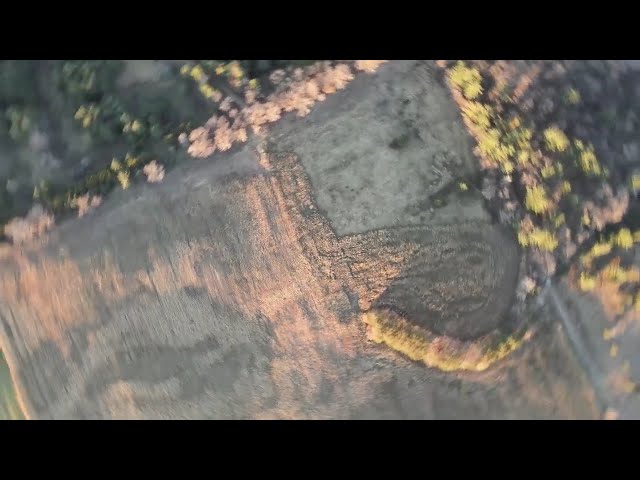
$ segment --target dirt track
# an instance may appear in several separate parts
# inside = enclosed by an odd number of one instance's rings
[[[27,413],[34,418],[593,418],[599,414],[594,397],[559,328],[546,326],[531,342],[489,372],[479,375],[441,374],[366,341],[361,311],[379,303],[396,306],[436,332],[471,338],[498,327],[509,308],[519,261],[514,238],[492,225],[477,196],[450,194],[445,207],[435,208],[432,195],[474,170],[466,135],[445,90],[436,83],[427,62],[391,62],[375,76],[360,76],[347,90],[331,97],[304,120],[278,126],[269,141],[268,154],[259,155],[252,147],[173,172],[161,186],[142,186],[112,195],[104,207],[85,218],[61,225],[42,248],[27,253],[9,252],[3,262],[0,279],[0,336]]]

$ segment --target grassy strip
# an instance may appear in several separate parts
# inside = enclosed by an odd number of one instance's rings
[[[1,351],[0,354],[0,420],[21,420],[25,418],[17,400],[15,389],[10,374],[8,365]]]

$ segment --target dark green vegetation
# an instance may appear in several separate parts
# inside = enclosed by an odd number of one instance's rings
[[[5,116],[0,129],[2,146],[10,160],[8,170],[0,172],[1,188],[0,223],[15,215],[23,214],[29,207],[29,194],[57,214],[69,207],[74,196],[90,191],[103,194],[115,184],[115,177],[105,168],[110,162],[110,151],[115,156],[141,153],[150,139],[175,128],[174,116],[160,94],[149,103],[138,102],[135,95],[130,95],[118,88],[117,80],[124,67],[121,61],[5,61],[0,63],[2,81],[0,95],[0,104]]]
[[[177,71],[169,71],[166,80],[123,88],[117,82],[125,67],[123,61],[14,61],[1,63],[3,81],[0,101],[5,113],[5,122],[2,126],[2,140],[10,150],[19,151],[29,146],[35,157],[43,155],[33,143],[33,133],[36,129],[48,138],[49,153],[56,159],[55,165],[40,177],[32,171],[30,177],[24,175],[19,186],[23,191],[16,197],[25,200],[24,190],[31,190],[33,197],[54,213],[59,215],[70,209],[74,198],[85,193],[103,194],[118,184],[118,172],[110,168],[113,158],[122,160],[123,169],[133,178],[143,166],[143,161],[155,159],[163,165],[171,165],[176,159],[177,135],[191,128],[189,121],[197,122],[205,118],[208,112],[191,87],[181,79]],[[25,201],[13,203],[6,187],[7,180],[3,178],[3,203],[0,207],[0,220],[23,213],[27,206]],[[7,177],[28,166],[17,161],[12,165],[13,171],[7,172]]]
[[[610,306],[617,310],[612,314],[621,316],[633,308],[640,310],[640,273],[637,268],[637,244],[640,240],[640,204],[637,195],[640,184],[640,144],[637,139],[640,128],[640,94],[638,73],[613,62],[591,61],[452,62],[444,65],[447,79],[468,126],[477,141],[477,151],[485,168],[485,196],[503,222],[512,224],[518,234],[519,243],[526,248],[530,275],[540,282],[552,274],[570,271],[581,291],[607,289]]]
[[[144,165],[152,160],[165,167],[170,167],[185,156],[180,147],[179,137],[200,125],[218,111],[218,103],[226,96],[240,102],[247,88],[259,92],[271,70],[284,66],[305,65],[312,61],[245,61],[225,60],[157,61],[158,71],[154,78],[135,79],[136,61],[100,60],[84,61],[0,61],[0,154],[7,159],[0,167],[0,226],[12,217],[24,215],[35,199],[57,216],[63,215],[71,210],[77,197],[86,194],[103,195],[118,185],[125,187],[139,176]],[[112,168],[115,159],[118,168]]]

